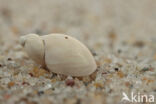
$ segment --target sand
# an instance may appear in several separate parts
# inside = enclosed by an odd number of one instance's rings
[[[0,0],[0,103],[3,104],[135,104],[136,102],[121,101],[123,92],[130,97],[132,92],[136,94],[143,95],[143,94],[156,96],[156,18],[156,1],[152,0],[78,0]],[[19,42],[19,37],[30,33],[36,33],[40,35],[44,35],[52,33],[63,33],[75,37],[87,46],[93,54],[98,66],[97,70],[92,75],[84,77],[75,77],[59,75],[47,71],[31,60],[20,45]],[[154,102],[150,104],[155,104]]]

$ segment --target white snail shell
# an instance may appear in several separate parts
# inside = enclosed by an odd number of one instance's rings
[[[74,38],[67,35],[59,34],[52,34],[41,36],[39,36],[35,34],[28,34],[30,35],[23,36],[20,38],[20,42],[30,57],[37,63],[47,67],[50,71],[55,73],[67,75],[76,76],[84,76],[88,75],[92,73],[96,70],[97,66],[95,61],[91,53],[87,47],[85,46],[79,41]]]

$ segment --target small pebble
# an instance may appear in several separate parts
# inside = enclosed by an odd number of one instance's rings
[[[144,72],[149,71],[150,68],[148,67],[143,67],[145,68],[141,69],[141,72]]]
[[[143,41],[136,41],[134,44],[134,46],[142,48],[145,44]]]
[[[52,73],[51,78],[51,79],[57,76],[57,74],[56,73]]]
[[[73,87],[75,84],[74,80],[71,79],[67,79],[66,82],[65,82],[67,86],[69,86]]]
[[[6,60],[11,61],[12,61],[12,58],[9,58]]]
[[[2,64],[0,64],[0,67],[2,67]]]
[[[102,72],[102,74],[107,74],[107,72]]]
[[[40,96],[44,94],[44,91],[38,91],[37,95],[38,94]]]
[[[119,68],[114,68],[115,71],[119,71]]]
[[[124,77],[124,73],[120,71],[118,71],[117,74],[120,78],[123,78]]]
[[[52,90],[54,91],[55,89],[53,86]]]
[[[94,83],[94,86],[97,88],[103,88],[104,86],[105,85],[101,82],[98,82]]]
[[[9,82],[8,85],[9,89],[10,88],[16,84],[13,82]]]
[[[32,77],[35,76],[31,73],[28,74]]]
[[[27,82],[22,82],[22,85],[31,85]]]

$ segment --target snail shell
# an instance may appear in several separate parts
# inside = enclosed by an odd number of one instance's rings
[[[20,42],[21,44],[25,49],[28,54],[34,61],[43,66],[45,66],[52,72],[60,74],[75,76],[84,76],[88,75],[92,73],[96,70],[97,66],[93,57],[91,53],[88,49],[87,47],[86,47],[79,41],[74,38],[67,35],[59,34],[53,34],[41,36],[39,36],[35,34],[28,34],[30,35],[23,36],[21,37]]]

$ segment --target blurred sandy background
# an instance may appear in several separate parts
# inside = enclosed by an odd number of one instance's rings
[[[0,97],[2,104],[17,104],[21,104],[21,102],[32,104],[44,103],[46,104],[50,103],[85,104],[93,103],[97,102],[97,104],[105,104],[124,103],[120,101],[122,97],[122,91],[129,93],[132,91],[149,94],[156,94],[156,69],[155,71],[156,65],[156,0],[0,0]],[[44,35],[52,33],[63,33],[75,37],[84,43],[93,53],[99,67],[93,79],[88,78],[72,79],[76,82],[75,87],[70,87],[66,86],[66,81],[69,78],[61,79],[59,75],[52,78],[46,77],[41,74],[32,77],[28,74],[33,68],[38,66],[34,62],[29,59],[20,46],[18,40],[21,35],[25,35],[29,33],[36,33],[40,35]],[[50,92],[51,87],[43,90],[44,86],[49,86],[49,82],[52,87],[57,89],[51,93],[46,94],[44,91]],[[38,96],[33,91],[39,92],[41,88],[44,93],[42,96]],[[23,80],[29,84],[23,85]],[[55,79],[57,82],[50,82]],[[44,81],[44,85],[40,84]],[[116,70],[117,67],[120,70]],[[80,86],[77,88],[77,84]],[[84,83],[87,82],[87,85]]]

